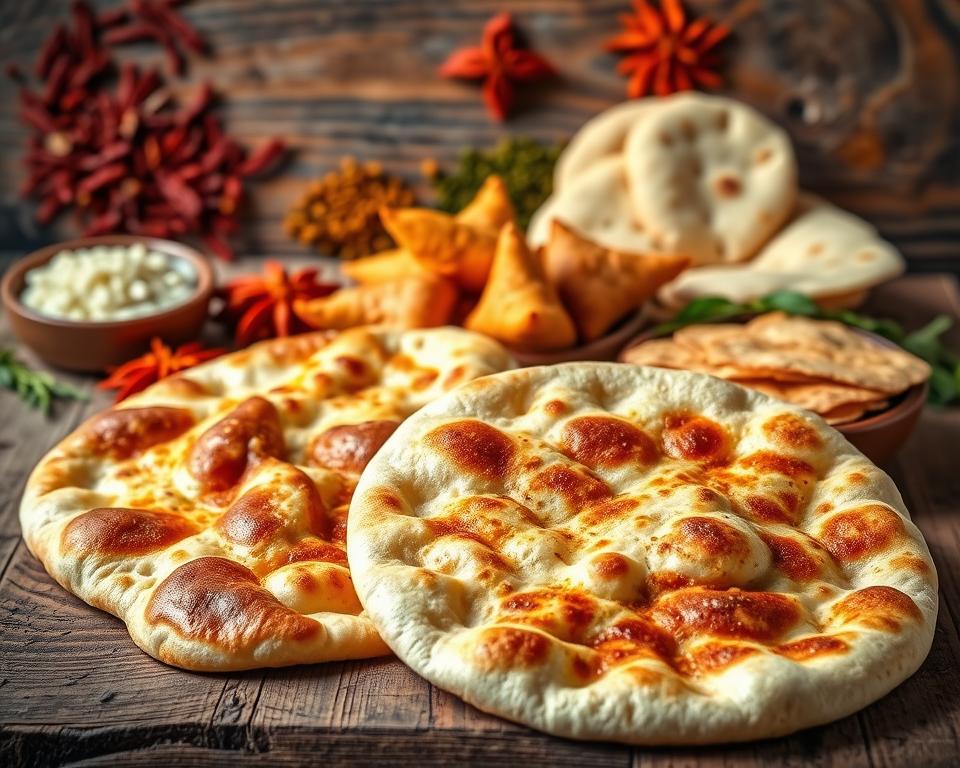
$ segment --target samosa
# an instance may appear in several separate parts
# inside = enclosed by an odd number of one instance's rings
[[[498,234],[505,224],[516,221],[515,210],[510,200],[505,183],[499,176],[493,175],[487,177],[469,204],[456,214],[456,219],[461,223],[474,227],[486,229]]]
[[[432,274],[427,270],[407,251],[403,249],[391,249],[358,259],[343,261],[341,265],[341,271],[343,275],[362,284],[388,282],[418,275]]]
[[[457,221],[453,216],[437,211],[420,208],[406,208],[398,209],[384,208],[380,214],[384,226],[400,246],[409,251],[420,264],[434,273],[453,278],[465,289],[472,292],[481,291],[488,275],[496,244],[496,235],[485,228],[478,228]]]
[[[449,281],[434,276],[426,277],[410,277],[400,280],[343,288],[325,297],[296,301],[293,312],[311,327],[322,329],[341,329],[367,324],[382,324],[408,328],[432,327],[447,324],[457,299],[457,290]]]
[[[660,287],[677,276],[691,262],[686,256],[669,254],[644,254],[613,250],[589,240],[559,220],[553,219],[550,236],[541,253],[544,271],[547,278],[572,316],[582,343],[599,338],[621,319],[653,296]]]
[[[504,182],[498,176],[489,176],[471,202],[455,216],[438,211],[421,208],[383,209],[380,215],[384,226],[402,249],[408,251],[422,269],[455,279],[461,287],[470,293],[477,294],[482,291],[487,279],[496,246],[497,235],[504,224],[514,221],[515,215]]]
[[[576,342],[576,332],[573,323],[551,286],[546,282],[540,263],[528,247],[522,233],[514,223],[507,223],[500,232],[488,281],[479,302],[464,323],[468,329],[484,333],[518,350],[535,351],[555,350],[571,346]]]

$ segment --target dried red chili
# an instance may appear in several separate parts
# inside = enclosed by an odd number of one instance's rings
[[[310,329],[292,312],[295,299],[309,299],[327,295],[338,289],[339,284],[319,282],[317,268],[304,268],[288,275],[282,264],[269,259],[265,264],[262,275],[246,275],[232,279],[224,287],[225,315],[236,320],[236,342],[242,346],[257,340],[277,336],[286,336]]]
[[[199,234],[209,249],[224,259],[233,258],[228,238],[236,232],[246,179],[270,169],[286,152],[283,142],[274,138],[250,154],[227,135],[212,111],[214,96],[211,86],[204,83],[186,106],[176,109],[158,71],[124,63],[118,70],[107,45],[133,39],[154,39],[167,49],[168,58],[182,60],[184,53],[206,51],[204,39],[174,10],[177,0],[130,0],[125,6],[96,15],[84,1],[71,4],[71,25],[58,24],[37,56],[34,69],[43,86],[37,91],[22,87],[19,97],[20,117],[30,127],[25,158],[28,172],[21,193],[38,198],[37,220],[44,224],[71,206],[87,235],[121,232],[169,237],[191,233]]]
[[[150,352],[112,369],[108,378],[96,384],[99,389],[118,389],[114,402],[119,402],[127,397],[168,376],[212,359],[226,352],[220,348],[206,349],[198,342],[187,343],[174,350],[167,346],[158,338],[154,337],[151,341],[151,348]]]
[[[518,47],[511,17],[508,13],[500,13],[485,24],[481,46],[461,49],[451,54],[439,70],[442,77],[478,80],[483,80],[483,94],[488,109],[495,119],[502,122],[508,116],[515,102],[517,83],[537,81],[556,76],[556,71],[548,61],[534,51]]]

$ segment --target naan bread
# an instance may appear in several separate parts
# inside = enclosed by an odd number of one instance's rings
[[[41,460],[28,481],[20,513],[24,539],[58,583],[87,602],[122,618],[138,647],[166,663],[195,670],[231,670],[377,656],[388,651],[361,610],[348,571],[344,541],[347,508],[359,472],[400,421],[422,405],[464,381],[512,366],[509,356],[494,340],[454,328],[406,332],[360,327],[340,334],[316,333],[262,343],[169,378],[86,422]]]
[[[519,370],[475,381],[431,404],[400,426],[363,473],[351,506],[347,547],[359,598],[388,645],[420,675],[483,709],[560,736],[650,744],[719,742],[776,736],[844,716],[876,700],[915,671],[930,649],[937,612],[937,579],[928,550],[891,479],[814,415],[708,376],[621,365],[589,363]]]
[[[585,173],[601,159],[622,154],[627,136],[632,128],[664,102],[661,98],[653,97],[626,101],[609,108],[587,121],[572,138],[559,157],[554,170],[554,190],[558,191],[571,184],[575,184],[580,176]]]
[[[864,290],[898,276],[906,268],[903,258],[891,244],[883,240],[868,222],[810,195],[801,195],[800,202],[792,220],[748,263],[733,265],[701,267],[687,271],[660,291],[659,300],[667,306],[676,309],[701,296],[720,296],[735,302],[747,302],[780,290],[798,291],[823,302],[833,300],[839,305],[848,306],[857,304]],[[841,302],[836,299],[850,295],[853,301]]]
[[[627,183],[626,168],[621,154],[601,158],[561,190],[554,192],[534,214],[527,233],[531,246],[540,246],[548,242],[553,221],[558,220],[582,233],[593,241],[611,249],[645,253],[664,250],[649,235],[633,209]]]
[[[792,146],[787,133],[747,105],[728,99],[691,92],[673,95],[628,133],[624,154],[633,209],[650,237],[661,242],[664,249],[689,255],[696,264],[739,262],[752,257],[789,217],[795,205],[797,193],[797,170]]]

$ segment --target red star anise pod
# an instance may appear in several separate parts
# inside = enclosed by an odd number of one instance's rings
[[[336,290],[339,285],[317,281],[317,268],[305,268],[288,275],[281,263],[270,260],[265,263],[263,274],[242,276],[229,281],[224,288],[227,315],[238,318],[236,329],[236,342],[243,346],[259,339],[287,336],[309,330],[291,310],[296,299],[309,299],[327,295]]]
[[[659,9],[646,0],[633,0],[634,13],[621,15],[624,31],[606,41],[604,46],[607,51],[627,54],[619,63],[618,72],[629,76],[628,93],[629,98],[638,98],[651,93],[662,96],[699,87],[717,88],[723,83],[716,70],[720,63],[713,49],[731,33],[727,27],[702,18],[689,21],[679,0],[661,0]]]
[[[180,346],[174,350],[164,344],[161,339],[154,337],[151,341],[151,351],[112,369],[108,378],[96,384],[99,389],[118,389],[115,402],[119,402],[152,384],[175,373],[192,367],[221,355],[225,350],[219,348],[205,349],[199,342],[191,342]]]
[[[518,48],[511,17],[507,12],[495,16],[485,24],[481,46],[460,49],[449,56],[439,70],[441,76],[448,78],[483,80],[483,94],[488,110],[497,121],[504,121],[516,100],[516,84],[547,79],[557,74],[553,66],[543,57],[531,50]]]

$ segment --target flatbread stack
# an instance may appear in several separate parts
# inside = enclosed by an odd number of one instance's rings
[[[514,364],[502,347],[484,336],[453,328],[414,331],[361,328],[341,333],[317,333],[265,342],[171,377],[86,422],[41,460],[28,481],[19,516],[28,546],[61,585],[87,602],[122,618],[137,646],[163,662],[194,670],[232,670],[374,656],[388,652],[354,593],[345,551],[346,517],[353,488],[366,463],[404,418],[437,396],[470,379],[509,368]]]
[[[678,330],[672,337],[646,341],[627,350],[620,357],[629,363],[702,372],[726,379],[818,413],[830,424],[843,424],[887,407],[892,399],[930,377],[930,366],[922,360],[892,345],[885,345],[840,323],[789,316],[778,312],[761,316],[746,323],[694,325]]]
[[[658,300],[668,313],[705,294],[744,302],[781,289],[797,290],[835,307],[858,304],[867,289],[903,272],[903,258],[867,222],[798,190],[795,156],[787,134],[753,109],[734,100],[696,93],[682,93],[671,97],[630,101],[599,114],[581,129],[558,160],[552,196],[533,217],[528,237],[535,246],[549,242],[551,222],[559,220],[606,247],[635,252],[681,254],[695,265],[659,291]]]
[[[428,405],[401,425],[364,471],[354,495],[348,525],[348,554],[358,596],[388,646],[419,675],[486,711],[561,736],[647,744],[690,744],[772,737],[847,715],[879,698],[915,671],[930,649],[937,613],[937,577],[927,548],[891,480],[819,418],[804,410],[702,374],[614,364],[587,363],[516,370],[476,380]]]

